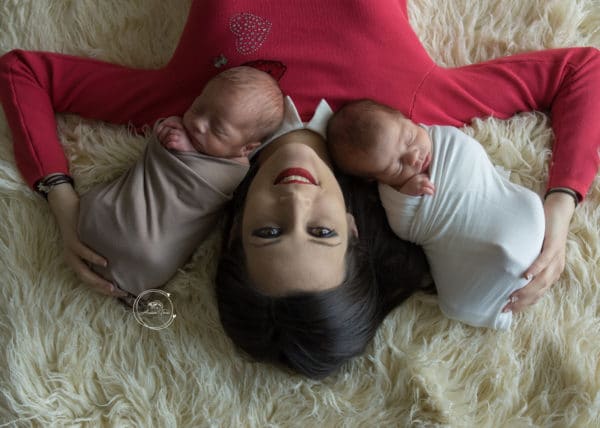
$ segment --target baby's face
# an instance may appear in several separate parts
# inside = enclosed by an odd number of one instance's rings
[[[358,175],[364,176],[395,187],[401,186],[414,176],[418,174],[427,172],[431,159],[432,144],[427,132],[410,120],[399,115],[395,116],[385,113],[377,114],[377,120],[383,121],[382,131],[375,138],[370,147],[366,156],[346,156],[349,170],[354,169]]]
[[[216,88],[209,84],[186,112],[183,117],[183,122],[192,144],[198,152],[211,156],[229,158],[248,156],[245,150],[246,144],[250,143],[250,129],[251,119],[246,109],[239,108],[240,101],[237,95],[231,91]]]

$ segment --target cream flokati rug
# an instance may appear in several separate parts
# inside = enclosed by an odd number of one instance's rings
[[[433,296],[414,296],[389,316],[364,356],[347,365],[341,373],[322,382],[310,381],[240,357],[221,330],[212,287],[219,234],[213,235],[169,284],[178,317],[169,328],[157,332],[140,326],[125,308],[84,288],[62,260],[60,235],[45,202],[25,186],[14,164],[10,131],[0,114],[0,426],[230,427],[301,426],[448,426],[453,427],[600,426],[600,235],[600,181],[597,177],[590,195],[578,209],[569,234],[567,268],[559,281],[537,305],[517,317],[512,330],[502,333],[469,327],[442,317]],[[47,50],[83,55],[140,67],[156,67],[166,62],[175,46],[187,14],[189,0],[104,0],[99,2],[63,0],[1,0],[0,5],[0,55],[14,48]],[[408,0],[412,22],[428,50],[441,65],[454,66],[530,49],[591,45],[600,48],[600,2],[596,0]],[[494,162],[512,171],[511,179],[542,193],[552,136],[547,118],[541,114],[524,114],[508,121],[491,120],[477,121],[466,131],[481,140]],[[132,163],[146,142],[123,128],[62,116],[58,123],[80,191],[119,174]]]

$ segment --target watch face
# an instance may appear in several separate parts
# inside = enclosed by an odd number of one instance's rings
[[[166,328],[171,325],[175,317],[173,304],[170,298],[170,293],[163,290],[153,289],[149,289],[139,294],[133,304],[134,317],[138,323],[148,328],[155,330],[161,330]]]

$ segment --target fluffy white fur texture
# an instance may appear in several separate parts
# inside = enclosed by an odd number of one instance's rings
[[[218,232],[205,242],[166,288],[172,292],[178,317],[168,329],[158,332],[141,327],[124,307],[85,288],[62,260],[60,235],[45,202],[25,186],[14,164],[10,131],[0,114],[0,400],[0,426],[104,426],[177,427],[357,426],[545,427],[600,426],[600,235],[600,181],[597,177],[588,199],[578,208],[570,229],[566,269],[560,279],[539,303],[517,317],[512,329],[503,333],[469,327],[442,317],[433,296],[414,295],[387,318],[365,355],[347,364],[339,374],[319,383],[241,358],[225,335],[218,320],[213,290]],[[0,5],[0,55],[14,48],[56,51],[87,56],[140,67],[156,67],[166,62],[175,47],[191,0],[1,0]],[[600,48],[600,4],[598,0],[409,0],[411,21],[427,49],[441,65],[456,66],[531,49],[587,45]],[[542,193],[552,139],[547,117],[533,112],[507,121],[478,119],[465,131],[482,141],[494,161],[512,172],[511,179]],[[61,116],[58,125],[80,190],[116,176],[131,164],[145,143],[144,137],[132,136],[125,128]]]

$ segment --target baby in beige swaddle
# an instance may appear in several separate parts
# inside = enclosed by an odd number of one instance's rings
[[[113,182],[95,187],[81,197],[78,229],[81,241],[108,260],[107,267],[93,266],[94,270],[121,289],[135,296],[148,289],[161,287],[169,280],[216,224],[219,212],[248,170],[248,155],[260,145],[260,141],[276,130],[283,117],[283,96],[276,81],[266,73],[250,67],[241,66],[229,69],[212,78],[182,117],[171,117],[157,122],[153,135],[142,156],[130,170]]]

